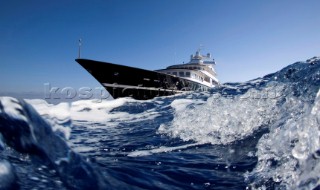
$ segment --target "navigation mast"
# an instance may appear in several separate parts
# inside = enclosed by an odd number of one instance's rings
[[[79,42],[78,47],[79,45],[78,54],[78,58],[82,57],[81,56],[81,48],[82,44],[82,40],[80,37]]]

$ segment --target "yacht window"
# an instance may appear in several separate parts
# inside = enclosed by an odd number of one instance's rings
[[[179,72],[179,76],[184,76],[184,72]]]
[[[190,77],[190,72],[186,72],[186,77]]]
[[[173,72],[173,75],[177,76],[177,72]]]

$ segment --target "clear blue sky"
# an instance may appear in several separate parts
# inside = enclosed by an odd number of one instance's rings
[[[61,87],[70,86],[76,88],[83,86],[96,87],[100,84],[80,66],[74,60],[77,56],[79,38],[83,39],[82,57],[105,61],[153,70],[163,68],[174,63],[181,63],[189,60],[190,54],[194,53],[201,43],[204,47],[203,53],[211,52],[217,62],[217,71],[221,82],[239,82],[249,80],[276,71],[293,62],[320,55],[320,31],[319,0],[193,0],[86,0],[22,1],[12,0],[8,1],[0,0],[0,66],[1,70],[0,81],[0,92],[22,92],[43,91],[45,83],[49,83],[53,86]]]

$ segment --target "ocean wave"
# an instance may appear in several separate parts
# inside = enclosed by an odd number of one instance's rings
[[[79,155],[71,150],[63,139],[52,131],[52,127],[29,105],[23,101],[8,97],[0,97],[0,131],[6,144],[17,151],[28,155],[37,163],[43,164],[55,170],[66,187],[73,189],[86,189],[90,188],[99,189],[103,189],[107,188],[104,178],[100,173],[98,169]],[[6,164],[8,162],[2,162],[0,178],[7,178],[9,183],[7,188],[13,188],[14,184],[10,184],[14,175],[10,165]]]
[[[250,81],[247,83],[226,84],[209,96],[206,102],[198,106],[196,101],[184,100],[176,100],[171,104],[175,109],[175,115],[173,121],[167,125],[163,124],[159,127],[158,132],[169,136],[173,138],[179,138],[185,141],[194,141],[198,143],[202,143],[221,144],[225,145],[234,143],[247,137],[252,135],[257,131],[268,129],[269,132],[262,136],[258,143],[256,155],[258,158],[258,163],[254,171],[248,173],[246,177],[251,184],[251,188],[257,188],[266,187],[267,182],[271,181],[278,184],[279,187],[284,187],[288,189],[305,188],[313,188],[318,186],[320,182],[319,177],[316,173],[320,173],[319,161],[318,157],[320,148],[319,140],[320,126],[319,118],[320,114],[319,110],[320,64],[320,60],[315,60],[311,63],[307,62],[299,62],[289,66],[276,73],[268,75],[261,79]],[[188,106],[179,106],[186,102]],[[312,166],[308,165],[313,162]]]
[[[9,97],[0,97],[0,180],[6,182],[0,184],[0,189],[16,188],[20,186],[23,190],[38,185],[45,188],[87,189],[85,188],[109,189],[122,188],[143,189],[154,188],[158,189],[215,188],[229,188],[237,189],[245,187],[249,189],[311,189],[318,188],[320,184],[320,127],[320,59],[314,58],[304,62],[297,62],[275,73],[243,83],[226,83],[208,93],[191,93],[165,97],[160,97],[146,101],[140,101],[129,98],[122,98],[110,101],[84,100],[53,105],[41,100],[19,100]],[[26,173],[31,173],[28,179]]]

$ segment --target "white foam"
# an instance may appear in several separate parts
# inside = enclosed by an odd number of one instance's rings
[[[48,104],[45,100],[37,99],[26,99],[25,101],[33,106],[40,115],[49,115],[54,118],[56,118],[61,121],[68,120],[70,117],[70,107],[68,103],[60,103],[56,105],[52,104]]]
[[[10,97],[0,97],[0,101],[3,106],[4,112],[12,117],[20,120],[27,121],[27,118],[19,111],[22,111],[23,110],[17,99]]]
[[[264,94],[268,92],[269,88],[266,88],[263,92],[252,89],[242,96],[234,96],[233,98],[225,97],[210,96],[205,103],[192,100],[176,100],[171,104],[175,109],[175,116],[171,124],[167,125],[162,125],[158,130],[159,133],[168,135],[174,138],[179,138],[185,141],[193,140],[200,143],[223,144],[227,144],[234,141],[242,139],[251,134],[262,126],[267,124],[273,117],[276,113],[274,109],[276,102],[273,98],[257,98],[255,94]],[[187,106],[194,103],[194,107],[189,107]],[[278,86],[279,90],[283,87]]]
[[[76,152],[81,153],[85,153],[93,151],[97,150],[95,149],[97,148],[86,146],[78,146],[80,147],[75,147],[72,149]]]
[[[320,132],[319,111],[315,111],[320,109],[320,89],[317,96],[314,105],[298,100],[293,97],[288,97],[286,102],[282,107],[282,111],[288,114],[286,118],[279,121],[281,127],[275,128],[270,128],[270,132],[262,137],[259,141],[256,154],[258,157],[258,163],[256,167],[249,175],[264,179],[272,179],[279,182],[288,189],[298,189],[302,187],[306,189],[312,189],[320,184],[320,159],[315,156],[320,148]],[[274,161],[274,162],[278,163],[274,165],[270,164]]]
[[[195,104],[200,104],[205,102],[201,100],[184,99],[183,99],[177,99],[175,100],[171,103],[171,107],[175,109],[177,113],[178,112],[184,110],[185,110],[188,105]]]
[[[56,105],[50,104],[48,104],[45,100],[35,99],[26,99],[25,101],[33,106],[38,113],[45,118],[47,122],[51,125],[54,132],[58,133],[58,134],[66,139],[69,139],[71,134],[71,130],[70,125],[66,125],[66,123],[70,123],[71,125],[70,116],[70,104],[68,103],[60,103]]]
[[[10,165],[6,162],[0,162],[0,176],[3,175],[8,175],[10,172]]]
[[[127,156],[132,157],[137,157],[148,156],[154,154],[170,152],[177,150],[181,150],[186,149],[190,147],[192,147],[202,145],[201,143],[192,143],[194,144],[181,145],[183,146],[170,147],[162,146],[158,148],[149,150],[145,150],[135,151],[128,154]]]
[[[43,100],[25,100],[29,103],[39,112],[39,114],[45,117],[53,127],[53,130],[57,130],[65,134],[66,138],[68,139],[70,135],[71,129],[65,126],[65,123],[72,120],[73,123],[77,123],[83,121],[87,123],[91,123],[93,125],[87,125],[84,127],[97,128],[103,128],[113,126],[117,126],[120,122],[124,122],[128,123],[133,122],[137,122],[147,120],[151,120],[161,115],[154,109],[148,109],[140,113],[131,114],[127,112],[123,111],[118,111],[110,112],[114,109],[129,103],[138,103],[142,101],[136,100],[129,98],[119,98],[121,99],[109,100],[81,100],[70,103],[61,103],[57,105],[49,104]],[[158,100],[153,103],[162,105],[163,101]],[[105,125],[95,125],[95,123],[102,123]],[[149,100],[147,101],[143,101],[145,103],[153,100]]]

